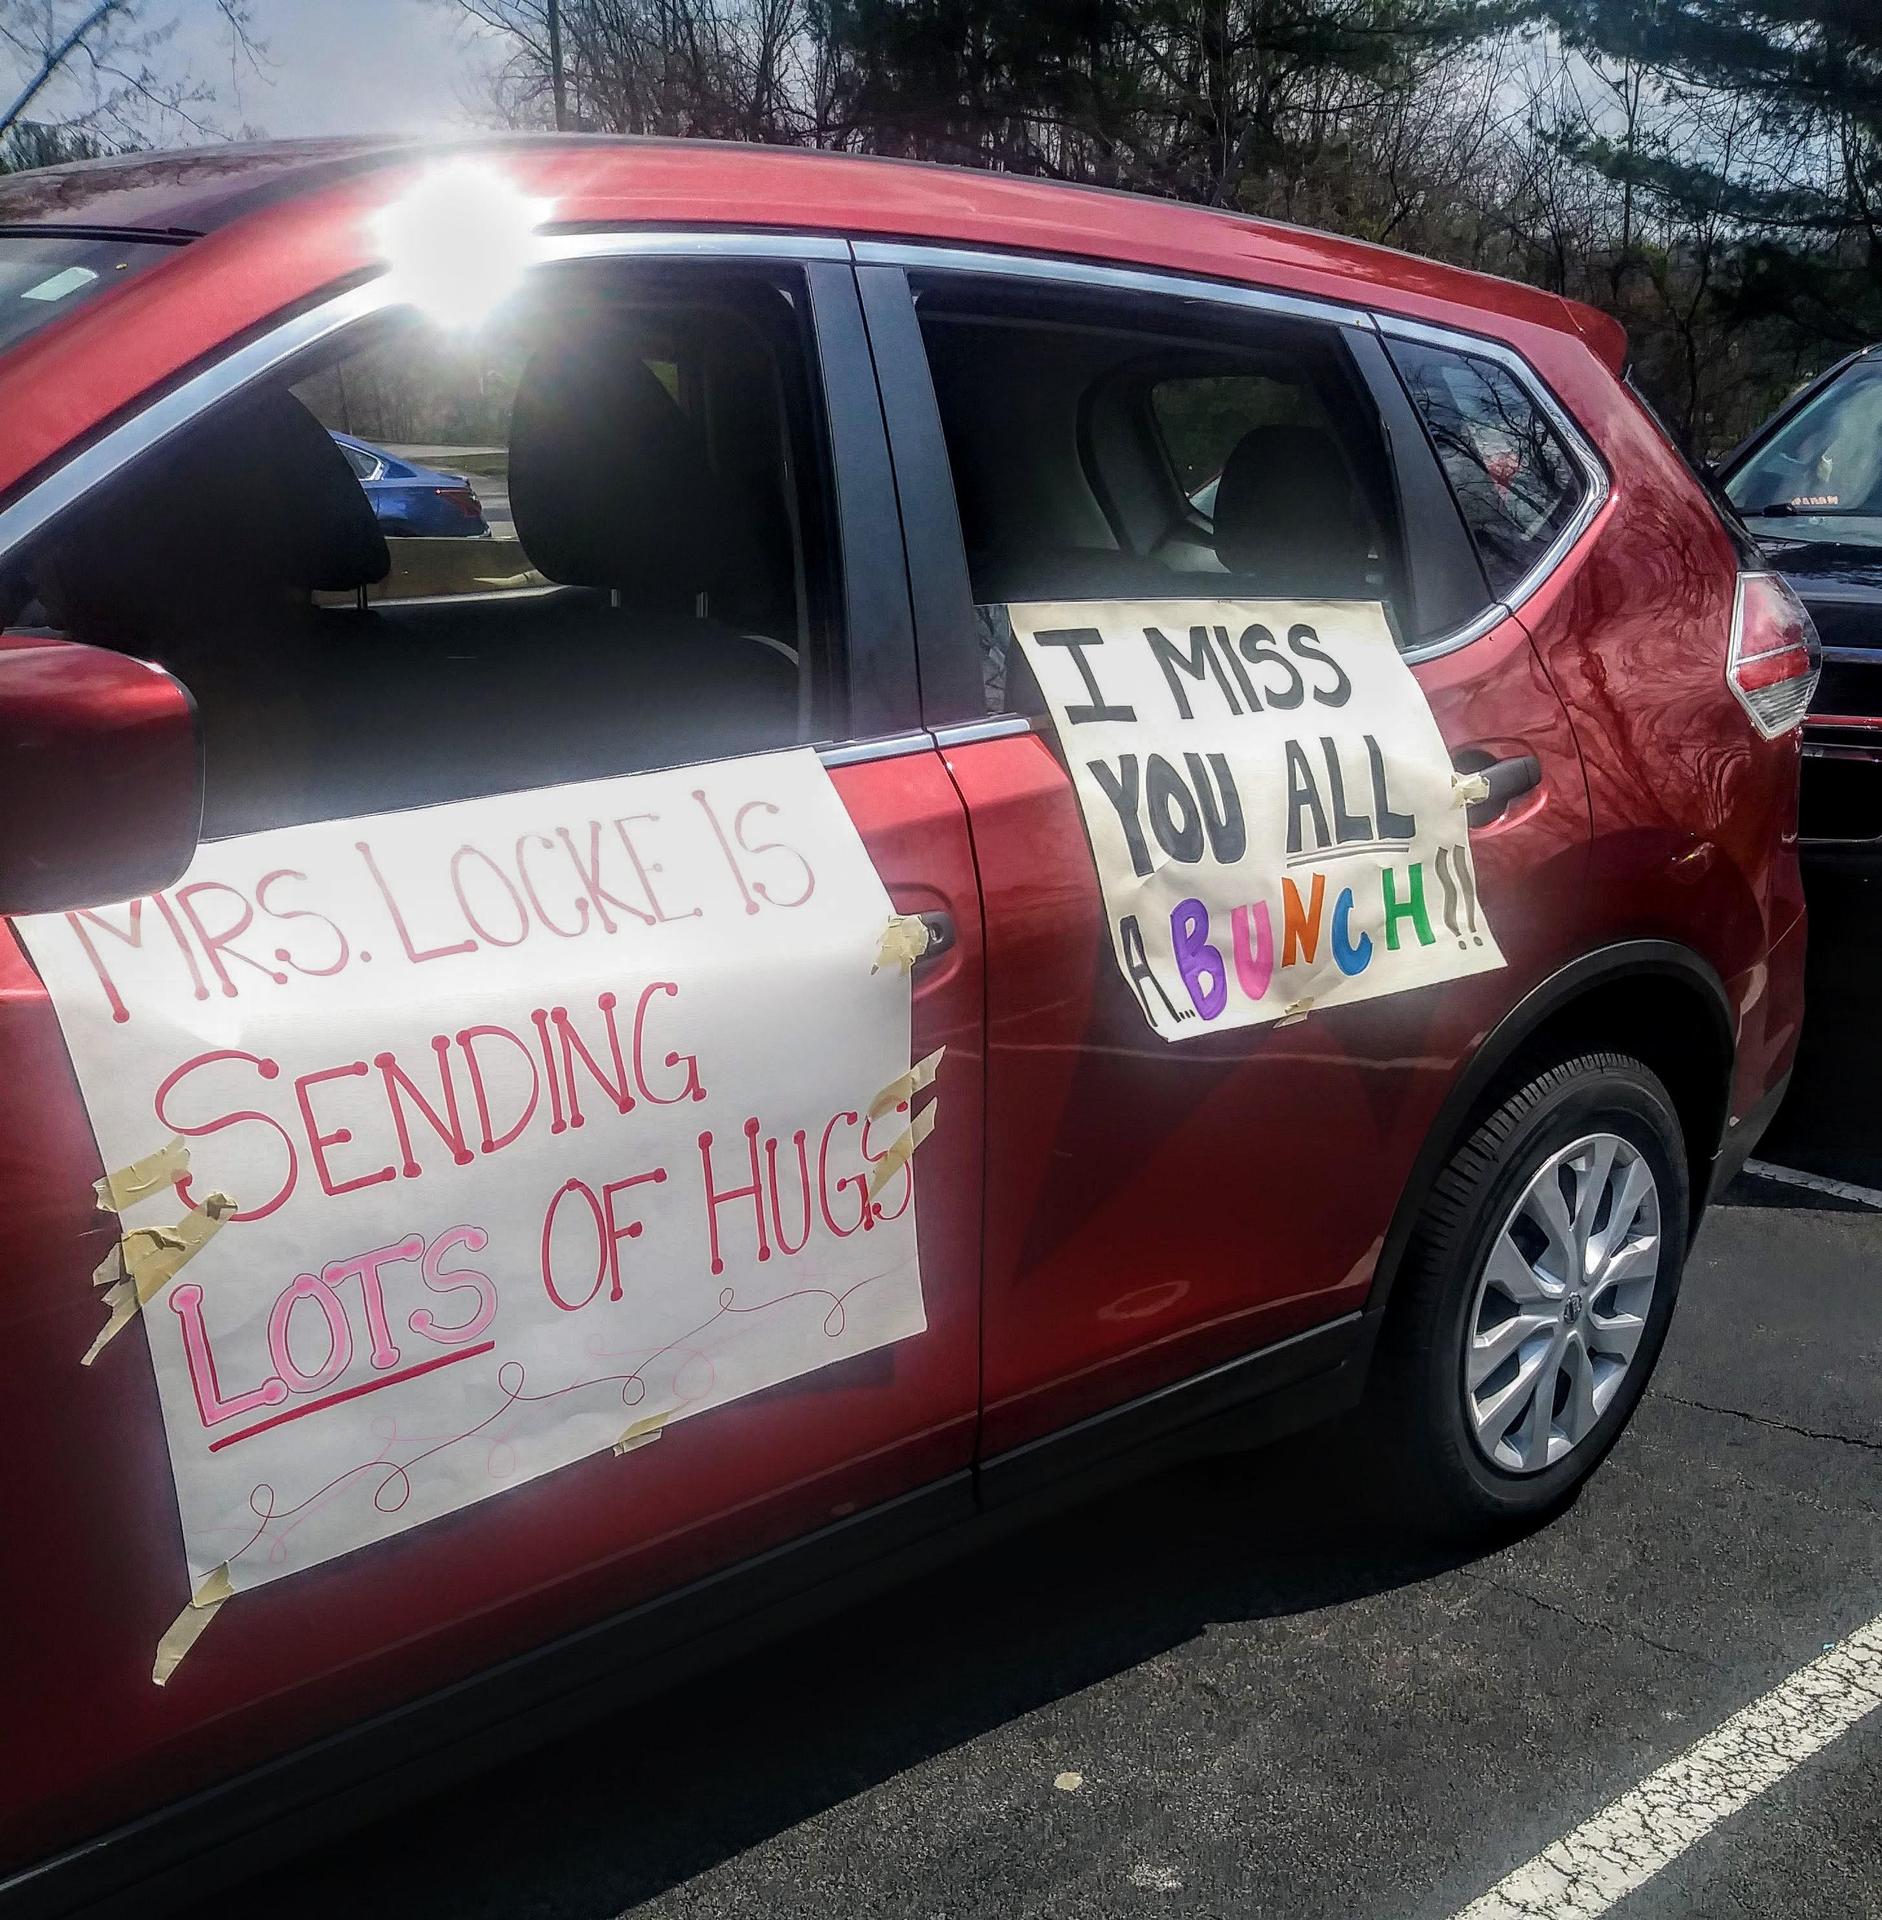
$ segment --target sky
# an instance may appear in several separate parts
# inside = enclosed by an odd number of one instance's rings
[[[380,132],[446,132],[472,125],[481,75],[493,62],[501,42],[469,21],[453,0],[251,0],[255,33],[268,47],[261,73],[241,72],[231,88],[226,41],[210,0],[144,0],[144,18],[154,25],[176,20],[176,35],[157,62],[167,71],[188,70],[218,88],[217,122],[232,132],[245,125],[270,138]],[[189,143],[189,136],[170,135],[161,144]]]

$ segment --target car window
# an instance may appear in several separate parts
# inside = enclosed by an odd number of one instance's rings
[[[0,235],[0,352],[4,352],[46,326],[175,252],[174,245],[87,236]]]
[[[343,441],[336,441],[343,455],[356,475],[362,479],[372,479],[380,473],[382,463],[379,457],[358,446],[351,445]]]
[[[1403,566],[1395,500],[1377,416],[1332,327],[1233,312],[1217,320],[1157,303],[1080,293],[1054,299],[945,275],[919,276],[917,312],[937,397],[980,632],[983,690],[990,710],[1039,711],[1037,694],[1012,645],[1004,608],[1019,601],[1267,598],[1383,600],[1395,617],[1403,610]]]
[[[1868,546],[1882,545],[1882,365],[1868,359],[1856,361],[1812,398],[1725,480],[1726,495],[1763,537],[1778,540],[1816,539]]]
[[[36,544],[0,600],[81,639],[162,662],[195,694],[205,741],[206,832],[219,833],[492,793],[780,746],[837,732],[837,588],[822,422],[804,287],[789,269],[608,263],[556,271],[502,323],[463,336],[408,319],[368,323],[289,376],[253,389],[157,451]],[[375,454],[341,446],[340,433],[388,457],[387,475],[369,491],[360,483]]]
[[[1491,587],[1498,595],[1512,593],[1572,520],[1586,492],[1586,479],[1539,404],[1513,374],[1490,359],[1393,337],[1388,346],[1435,447],[1461,513],[1476,544]]]
[[[1152,411],[1166,452],[1184,493],[1203,515],[1212,516],[1217,481],[1231,453],[1246,433],[1263,424],[1298,423],[1327,426],[1326,414],[1309,383],[1263,374],[1239,375],[1207,375],[1158,381],[1150,391]]]

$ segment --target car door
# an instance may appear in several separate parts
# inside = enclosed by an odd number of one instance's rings
[[[766,1045],[830,1045],[786,1011],[809,1005],[779,968],[822,964],[766,931],[813,883],[763,796],[714,818],[710,789],[795,743],[792,782],[830,784],[897,916],[923,916],[934,942],[904,922],[850,972],[909,982],[911,1077],[861,1089],[822,1131],[760,1121],[720,1115],[673,1029],[630,1039],[641,1105],[701,1099],[700,1178],[713,1237],[757,1234],[762,1301],[698,1268],[702,1324],[777,1305],[842,1356],[718,1402],[709,1335],[664,1350],[711,1403],[690,1419],[639,1418],[622,1390],[617,1444],[235,1596],[197,1624],[147,1330],[166,1307],[210,1330],[201,1289],[163,1285],[102,1345],[92,1270],[114,1258],[120,1224],[93,1197],[104,1168],[44,970],[53,932],[0,927],[0,1182],[17,1237],[0,1308],[10,1387],[0,1412],[21,1570],[1,1602],[9,1645],[35,1650],[13,1675],[8,1745],[35,1763],[12,1783],[2,1864],[29,1861],[507,1661],[506,1712],[534,1651],[812,1532],[831,1537],[901,1495],[932,1520],[963,1506],[978,1397],[983,941],[964,805],[918,719],[910,617],[882,425],[852,273],[839,245],[660,235],[658,250],[586,236],[488,358],[379,314],[308,359],[247,344],[239,394],[213,364],[169,399],[202,413],[184,433],[145,447],[134,416],[95,462],[118,477],[0,558],[55,630],[159,660],[193,687],[204,722],[212,830],[192,886],[72,919],[99,986],[164,966],[220,1038],[148,1118],[199,1156],[134,1183],[138,1221],[203,1220],[220,1131],[272,1127],[335,1204],[459,1162],[496,1169],[506,1118],[483,1075],[532,1039],[463,968],[517,943],[517,988],[543,1043],[518,1154],[539,1156],[548,1204],[540,1245],[513,1243],[490,1275],[579,1313],[596,1378],[633,1335],[641,1185],[557,1178],[567,1155],[631,1106],[613,980],[584,1016],[569,982],[580,931],[684,922],[712,870],[738,878],[728,940],[751,915],[748,958],[712,961]],[[323,1425],[371,1408],[384,1442],[414,1373],[449,1380],[481,1310],[461,1228],[454,1265],[425,1265],[432,1307],[386,1315],[387,1262],[341,1281],[318,1246],[268,1322],[279,1375],[264,1385],[220,1348],[198,1385],[241,1448],[292,1437],[287,1466],[320,1464]],[[496,393],[462,438],[506,443],[516,526],[500,540],[372,543],[370,515],[325,428],[435,441]],[[255,1037],[271,1006],[341,968],[436,1032],[430,1048],[300,1074],[301,1110]],[[838,1283],[798,1258],[816,1209],[833,1236],[913,1218],[920,1276],[898,1275],[897,1317],[869,1336],[872,1272]],[[665,791],[705,808],[685,840],[627,807],[600,853],[559,797],[647,768],[676,768]],[[249,830],[284,827],[302,851],[358,841],[355,878],[383,941],[309,907],[308,873]],[[404,833],[464,836],[430,908],[471,916],[426,924],[381,854]],[[725,1613],[708,1595],[649,1624],[647,1644],[673,1645]],[[325,1104],[382,1077],[395,1137]],[[594,1646],[560,1685],[601,1686],[642,1641]],[[408,1459],[374,1478],[390,1512],[416,1485]],[[312,526],[351,529],[289,580]],[[500,1427],[476,1442],[493,1485],[509,1471]],[[454,823],[531,816],[498,844]],[[179,1621],[201,1640],[154,1686]],[[352,1485],[342,1476],[294,1511],[315,1520]],[[281,516],[252,499],[262,457]],[[654,435],[660,495],[642,478]]]
[[[920,638],[925,710],[967,806],[985,908],[989,991],[984,1444],[990,1484],[1019,1484],[1150,1418],[1316,1378],[1337,1400],[1386,1235],[1442,1100],[1474,1047],[1556,957],[1582,883],[1588,833],[1585,789],[1566,717],[1520,626],[1495,610],[1428,445],[1365,315],[1133,272],[862,245],[864,297],[894,448]],[[1001,601],[1172,599],[1209,593],[1209,503],[1244,402],[1273,425],[1353,434],[1372,462],[1359,476],[1379,524],[1397,528],[1373,586],[1401,628],[1419,685],[1460,768],[1497,768],[1473,838],[1481,898],[1431,898],[1435,939],[1468,943],[1487,918],[1508,962],[1496,971],[1262,1027],[1168,1042],[1154,1034],[1113,956],[1092,853],[1062,751],[1002,643]],[[1170,421],[1188,436],[1180,453],[1166,442]]]

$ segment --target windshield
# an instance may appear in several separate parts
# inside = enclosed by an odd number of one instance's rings
[[[107,288],[173,250],[165,243],[87,237],[17,236],[0,236],[0,352],[6,351]]]
[[[1882,546],[1882,361],[1866,358],[1851,364],[1725,480],[1725,492],[1743,516],[1762,523],[1761,537]]]

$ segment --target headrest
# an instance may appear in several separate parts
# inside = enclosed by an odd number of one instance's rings
[[[1326,429],[1302,424],[1272,424],[1251,429],[1235,446],[1220,476],[1215,499],[1214,532],[1217,556],[1231,573],[1253,575],[1264,593],[1357,598],[1367,595],[1371,542],[1348,463],[1336,439]]]
[[[632,334],[619,325],[588,322],[537,350],[524,367],[513,405],[508,477],[511,508],[519,540],[534,568],[560,583],[617,589],[632,606],[688,609],[694,597],[730,580],[749,541],[749,524],[713,470],[701,432],[645,362]]]
[[[266,387],[241,398],[156,452],[127,482],[107,489],[78,525],[53,544],[46,569],[62,621],[114,646],[130,646],[149,631],[187,626],[208,611],[280,603],[311,589],[345,591],[378,580],[389,570],[389,554],[369,501],[333,439],[289,391]]]

